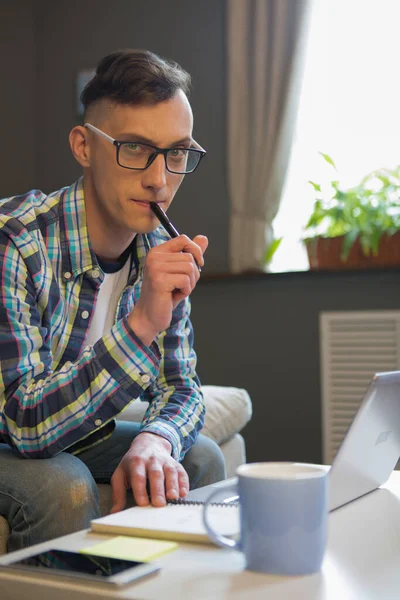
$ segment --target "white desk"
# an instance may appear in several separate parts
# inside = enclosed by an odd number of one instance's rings
[[[0,596],[2,600],[15,600],[23,598],[46,600],[62,600],[71,598],[71,587],[75,593],[72,597],[82,600],[98,598],[134,598],[144,600],[166,600],[257,599],[270,600],[400,600],[400,472],[394,472],[384,487],[330,514],[329,522],[329,537],[328,546],[321,572],[311,576],[290,578],[257,574],[245,571],[243,556],[235,551],[194,544],[181,544],[178,550],[156,561],[163,567],[160,574],[111,593],[102,588],[79,584],[67,584],[58,580],[41,579],[31,576],[0,573]],[[105,540],[108,536],[96,535],[83,531],[34,547],[36,551],[52,547],[75,550]],[[0,560],[0,564],[6,564],[12,557],[23,556],[32,552],[31,548],[3,556]]]

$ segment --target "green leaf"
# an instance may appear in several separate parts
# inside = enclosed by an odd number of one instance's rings
[[[320,152],[319,152],[322,157],[323,157],[326,162],[333,166],[336,171],[337,171],[336,165],[335,164],[332,158],[327,154]]]
[[[274,239],[267,249],[266,250],[264,255],[263,262],[264,265],[268,265],[271,261],[283,238],[281,236],[280,238]]]
[[[349,231],[344,237],[342,249],[341,254],[341,258],[342,262],[346,262],[349,256],[350,252],[350,251],[356,240],[358,236],[358,231]]]
[[[310,183],[313,187],[315,191],[320,192],[321,192],[321,186],[318,184],[310,180],[307,182]]]
[[[379,252],[379,246],[381,235],[382,237],[382,232],[377,229],[373,232],[371,240],[371,245],[372,255],[377,256]]]
[[[371,237],[369,234],[365,233],[360,235],[360,244],[363,254],[368,257],[371,253]]]

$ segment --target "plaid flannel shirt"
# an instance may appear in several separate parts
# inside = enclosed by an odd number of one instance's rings
[[[145,258],[151,247],[170,239],[161,226],[153,233],[136,237],[136,254],[128,283],[119,300],[115,325],[92,346],[86,346],[85,340],[95,308],[98,289],[104,277],[89,242],[86,220],[82,178],[74,184],[48,195],[36,190],[0,201],[0,254],[1,260],[0,345],[0,440],[17,449],[23,457],[46,458],[66,450],[75,454],[102,441],[111,434],[115,426],[114,417],[137,398],[151,402],[141,425],[141,430],[159,434],[172,444],[172,456],[180,461],[195,441],[204,421],[204,404],[199,381],[195,371],[196,357],[193,347],[193,332],[190,320],[190,303],[188,299],[181,302],[174,311],[170,327],[159,335],[149,347],[143,344],[128,325],[127,316],[139,298]]]

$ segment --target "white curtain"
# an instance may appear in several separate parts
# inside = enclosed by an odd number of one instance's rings
[[[304,52],[304,43],[309,0],[227,0],[228,126],[228,183],[231,202],[230,239],[230,271],[237,272],[262,269],[262,260],[266,249],[273,239],[272,222],[277,213],[289,158],[297,108]]]

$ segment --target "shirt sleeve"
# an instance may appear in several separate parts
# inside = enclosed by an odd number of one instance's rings
[[[158,375],[145,392],[142,398],[150,403],[142,422],[142,430],[157,434],[167,439],[172,444],[172,456],[180,462],[196,440],[198,435],[204,424],[205,407],[199,379],[196,373],[196,356],[193,346],[193,330],[190,318],[190,300],[187,298],[178,305],[174,311],[170,327],[156,338],[162,357]]]
[[[0,373],[0,440],[17,449],[22,456],[33,458],[48,458],[68,448],[107,424],[135,398],[139,397],[158,375],[160,362],[160,352],[155,342],[149,347],[145,346],[129,327],[126,318],[120,321],[92,347],[87,347],[75,362],[67,362],[57,371],[52,370],[51,338],[48,329],[43,326],[42,314],[46,307],[45,297],[49,292],[50,284],[45,287],[40,262],[27,244],[19,243],[18,248],[5,233],[0,231],[0,289],[2,296],[0,304],[0,338],[1,350]],[[38,280],[43,286],[45,293],[38,294]]]

